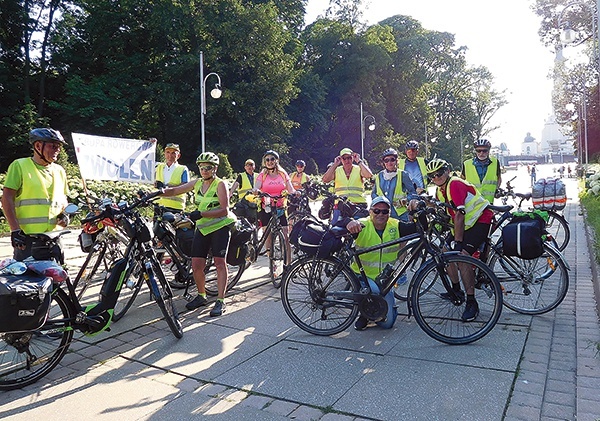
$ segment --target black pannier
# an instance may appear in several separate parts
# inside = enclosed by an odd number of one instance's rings
[[[191,256],[192,247],[195,229],[193,228],[178,228],[176,231],[176,241],[182,252],[187,256]]]
[[[341,238],[336,237],[334,233],[326,226],[312,223],[307,220],[301,220],[295,224],[290,235],[290,242],[299,248],[301,251],[310,256],[316,256],[320,258],[330,256],[341,249],[343,243]]]
[[[233,230],[232,228],[231,236],[227,253],[226,260],[229,265],[238,266],[245,263],[247,252],[247,243],[251,238],[253,230],[252,226],[243,222],[238,220]]]
[[[237,202],[232,209],[232,212],[237,216],[241,218],[243,217],[254,223],[257,219],[258,205],[255,203],[251,202],[244,198]]]
[[[513,217],[509,223],[502,229],[502,237],[503,253],[508,256],[516,256],[525,259],[534,259],[540,257],[543,253],[543,246],[545,238],[545,220],[538,214],[533,212],[527,213]]]
[[[39,329],[45,322],[49,311],[51,300],[52,282],[51,278],[25,274],[23,275],[0,275],[0,332],[8,332],[29,331]]]

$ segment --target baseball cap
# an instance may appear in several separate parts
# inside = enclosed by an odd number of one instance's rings
[[[376,196],[372,201],[370,207],[370,209],[374,207],[373,206],[380,203],[384,203],[389,207],[390,207],[390,203],[388,199],[384,196]]]
[[[353,153],[353,151],[349,148],[343,148],[340,152],[339,156],[342,156],[347,154],[352,155]]]
[[[177,151],[180,152],[180,146],[178,144],[172,143],[168,143],[165,147],[164,149],[166,150],[168,149],[172,149]]]
[[[255,165],[255,163],[252,159],[248,159],[245,161],[245,165],[250,164]]]

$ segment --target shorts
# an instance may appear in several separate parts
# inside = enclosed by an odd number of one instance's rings
[[[261,226],[266,227],[268,224],[271,218],[272,212],[268,213],[261,209],[258,213],[258,218],[260,222]],[[277,211],[282,213],[279,217],[279,221],[281,226],[287,226],[288,224],[287,217],[285,213],[285,211],[281,210]]]
[[[476,223],[474,226],[464,232],[463,241],[463,248],[469,255],[473,255],[487,239],[489,235],[490,231],[490,224]]]
[[[191,257],[207,258],[210,250],[212,249],[212,253],[213,257],[226,257],[231,234],[230,230],[230,226],[226,226],[204,236],[199,230],[195,230],[192,246]]]

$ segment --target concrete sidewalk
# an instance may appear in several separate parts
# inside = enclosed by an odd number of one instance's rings
[[[60,366],[39,382],[22,390],[0,393],[0,418],[14,420],[46,419],[50,420],[111,419],[197,419],[402,420],[406,419],[439,420],[595,420],[600,419],[600,363],[595,346],[600,336],[589,251],[584,224],[576,195],[571,198],[564,213],[570,222],[572,238],[565,254],[571,266],[569,292],[564,302],[551,313],[534,317],[518,314],[504,308],[499,325],[485,338],[466,346],[447,346],[427,337],[411,318],[399,317],[392,331],[372,328],[360,333],[350,329],[333,337],[318,337],[303,332],[293,325],[282,308],[278,292],[267,282],[265,266],[254,265],[227,301],[227,313],[220,318],[208,318],[209,308],[187,313],[182,297],[176,303],[184,322],[185,334],[181,341],[174,338],[145,290],[124,319],[107,332],[92,338],[79,336]],[[83,256],[71,235],[67,252],[73,263]],[[10,248],[8,239],[0,239],[0,256],[8,256]]]

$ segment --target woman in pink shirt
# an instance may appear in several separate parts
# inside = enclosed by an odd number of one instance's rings
[[[264,153],[262,160],[263,169],[257,177],[255,183],[255,190],[275,196],[280,195],[285,189],[290,194],[294,194],[295,190],[286,171],[279,165],[279,154],[273,150],[269,150]],[[285,265],[289,265],[291,258],[291,247],[289,242],[288,227],[288,222],[285,212],[282,208],[279,212],[279,219],[285,239],[287,254]],[[258,213],[258,218],[262,226],[266,226],[271,218],[271,198],[265,197],[262,201],[262,208]],[[285,199],[279,199],[276,206],[281,207],[285,205]],[[270,248],[270,239],[268,239],[266,245],[267,249]],[[270,212],[265,212],[266,208]]]

